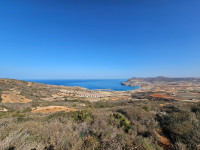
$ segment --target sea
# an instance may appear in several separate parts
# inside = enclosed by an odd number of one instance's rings
[[[103,90],[126,91],[134,90],[140,88],[137,86],[125,86],[120,84],[128,79],[84,79],[63,79],[56,80],[50,79],[52,80],[25,80],[31,82],[35,82],[54,85],[72,86],[77,86],[86,88],[92,90]]]

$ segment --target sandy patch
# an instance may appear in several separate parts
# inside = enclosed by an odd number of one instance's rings
[[[116,101],[120,99],[121,98],[115,97],[110,100]]]
[[[14,91],[10,92],[3,92],[2,96],[1,94],[2,101],[0,102],[5,103],[27,103],[32,101],[32,100],[25,97],[25,96],[20,95],[19,96],[20,92]]]
[[[52,113],[60,111],[70,112],[71,111],[77,111],[77,109],[70,108],[63,106],[48,106],[44,107],[40,107],[32,111],[32,113]]]
[[[27,86],[31,86],[32,84],[32,82],[27,82]]]
[[[161,107],[162,105],[162,107],[167,105],[171,103],[166,103],[164,104],[159,104]]]
[[[0,112],[7,112],[9,110],[5,108],[0,108]]]

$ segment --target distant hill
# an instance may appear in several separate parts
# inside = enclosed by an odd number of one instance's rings
[[[193,80],[198,81],[200,82],[200,78],[172,78],[161,76],[157,76],[159,77],[154,77],[142,78],[138,78],[134,77],[127,80],[129,81],[136,80],[140,80],[148,82],[152,82],[150,83],[155,82],[164,82],[162,81],[167,82],[171,82],[186,81],[195,81]]]
[[[149,85],[160,82],[164,82],[169,83],[176,82],[175,84],[179,83],[180,84],[182,82],[187,82],[192,84],[195,83],[200,83],[200,78],[172,78],[161,76],[157,76],[159,77],[155,77],[139,78],[133,77],[129,79],[125,82],[122,83],[122,85],[136,86],[140,86],[141,87]]]

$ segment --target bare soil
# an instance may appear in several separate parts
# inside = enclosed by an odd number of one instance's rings
[[[1,96],[2,100],[2,103],[27,103],[32,101],[33,100],[29,99],[22,95],[20,95],[20,92],[15,91],[9,92],[5,92],[5,90]]]
[[[32,110],[32,113],[52,113],[60,111],[70,112],[71,111],[77,111],[77,109],[65,107],[66,106],[48,106],[46,107],[40,107],[34,110]]]

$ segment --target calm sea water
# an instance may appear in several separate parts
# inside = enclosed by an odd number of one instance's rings
[[[72,86],[77,86],[87,88],[91,90],[104,89],[109,89],[117,91],[125,91],[134,90],[138,88],[139,87],[133,86],[134,87],[128,86],[124,86],[120,84],[125,81],[127,80],[125,79],[91,79],[83,80],[75,79],[77,80],[68,79],[66,80],[27,80],[25,81],[36,82],[47,84],[57,85]]]

